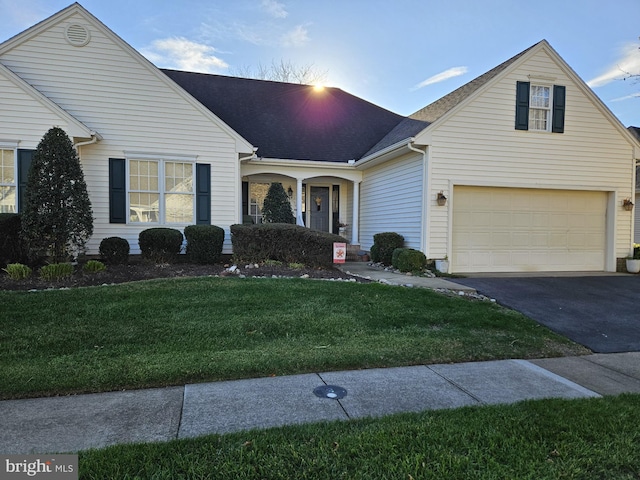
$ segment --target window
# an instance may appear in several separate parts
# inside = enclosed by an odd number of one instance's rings
[[[186,162],[165,160],[129,159],[129,223],[192,223],[194,219],[195,194],[194,189],[194,164]]]
[[[516,85],[516,101],[515,130],[529,130],[558,133],[564,133],[566,93],[566,87],[559,85],[548,86],[540,85],[533,85],[529,82],[518,81]]]
[[[548,131],[550,123],[551,103],[551,91],[550,87],[546,86],[531,85],[530,90],[529,126],[530,130]]]
[[[254,224],[259,224],[263,223],[262,218],[262,209],[264,200],[268,192],[270,185],[269,183],[257,183],[251,182],[249,185],[249,215],[252,217]]]
[[[17,179],[15,163],[15,151],[12,149],[0,149],[0,213],[15,213],[17,210],[16,194],[17,190]]]

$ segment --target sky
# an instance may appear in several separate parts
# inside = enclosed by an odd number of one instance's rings
[[[310,66],[317,72],[324,74],[325,85],[339,88],[401,115],[411,114],[543,39],[547,41],[589,86],[625,126],[640,126],[640,76],[624,80],[626,72],[640,74],[640,0],[235,0],[81,0],[80,4],[158,67],[237,76],[282,61],[299,67]],[[70,5],[71,0],[0,0],[0,42],[5,40]]]

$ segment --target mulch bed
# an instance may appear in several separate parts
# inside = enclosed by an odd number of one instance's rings
[[[216,264],[212,265],[204,265],[184,263],[166,264],[158,264],[148,263],[138,260],[133,260],[125,265],[108,265],[106,271],[92,274],[83,273],[78,266],[74,275],[67,279],[56,281],[46,281],[39,278],[36,271],[29,279],[16,281],[9,278],[4,272],[0,272],[0,290],[34,290],[53,289],[116,284],[135,281],[162,278],[217,276],[275,277],[296,277],[344,280],[354,279],[358,282],[367,283],[372,281],[347,274],[337,269],[315,269],[309,268],[295,269],[284,266],[261,265],[250,268],[239,266],[237,272],[231,273],[226,270],[229,265]]]

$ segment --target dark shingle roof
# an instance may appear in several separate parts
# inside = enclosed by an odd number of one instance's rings
[[[405,118],[336,88],[326,88],[318,93],[313,86],[162,69],[163,72],[258,149],[259,157],[305,160],[319,160],[343,162],[353,159],[359,159]]]
[[[640,127],[631,126],[627,128],[640,142]]]
[[[364,157],[380,151],[403,140],[407,140],[420,132],[430,125],[430,123],[423,121],[410,118],[404,118],[400,123],[368,151],[362,156]]]
[[[466,99],[488,82],[495,77],[527,52],[539,44],[535,44],[489,71],[483,74],[436,101],[408,116],[414,119],[433,123],[446,113]]]

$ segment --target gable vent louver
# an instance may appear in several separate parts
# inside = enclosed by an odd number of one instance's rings
[[[70,24],[65,31],[65,37],[68,42],[72,45],[77,47],[81,47],[87,45],[90,40],[90,35],[88,30],[85,26],[78,24]]]

